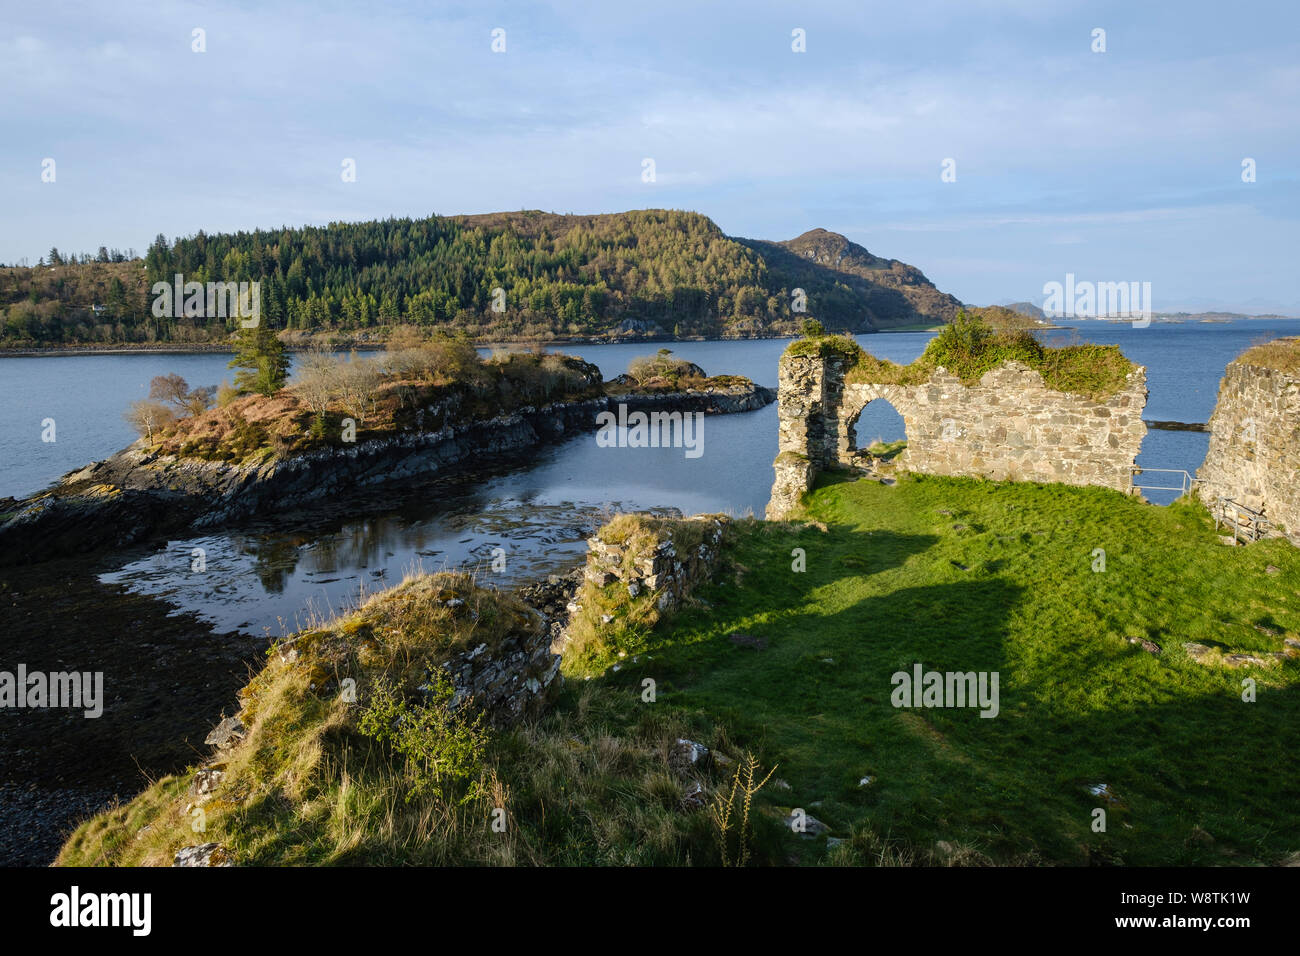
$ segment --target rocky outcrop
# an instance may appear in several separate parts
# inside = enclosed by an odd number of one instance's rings
[[[845,384],[845,359],[835,354],[827,356],[786,355],[782,360],[779,378],[779,454],[775,462],[776,478],[766,514],[769,519],[784,519],[794,511],[820,469],[855,466],[858,456],[855,422],[869,403],[883,398],[903,417],[908,447],[895,461],[899,469],[929,474],[1101,486],[1131,492],[1133,468],[1146,428],[1141,416],[1146,400],[1145,369],[1137,367],[1129,374],[1123,388],[1102,402],[1047,388],[1040,373],[1016,361],[1008,361],[984,374],[975,386],[967,386],[940,366],[922,385]]]
[[[497,725],[510,725],[526,714],[540,712],[562,680],[559,673],[562,658],[550,647],[568,618],[567,605],[582,578],[582,569],[576,569],[568,575],[551,575],[546,582],[520,588],[515,594],[537,614],[533,625],[519,628],[489,653],[484,643],[441,664],[456,688],[450,705],[454,708],[471,699]]]
[[[1198,474],[1197,495],[1213,510],[1221,496],[1265,515],[1271,526],[1271,532],[1284,534],[1300,545],[1300,374],[1240,360],[1228,364],[1210,423],[1210,441],[1206,459]]]
[[[653,622],[676,611],[716,570],[724,535],[731,518],[723,514],[709,514],[680,518],[662,518],[643,515],[622,515],[600,529],[588,542],[589,551],[583,574],[584,583],[569,607],[572,625],[559,631],[550,647],[553,653],[563,654],[572,648],[576,630],[600,630],[616,618],[624,617],[631,606],[642,605],[651,609]]]
[[[173,867],[229,867],[234,866],[233,858],[229,852],[217,842],[184,847],[175,853]]]
[[[657,609],[672,612],[696,586],[711,575],[726,524],[730,519],[725,515],[702,515],[679,520],[672,519],[652,525],[663,533],[651,542],[630,539],[614,542],[603,540],[599,533],[588,541],[589,553],[585,576],[600,588],[617,581],[625,587],[632,598],[644,591],[654,596]],[[702,530],[692,529],[686,522],[699,522]]]
[[[155,534],[220,526],[264,512],[311,502],[391,481],[430,475],[480,457],[518,452],[594,428],[598,414],[626,405],[629,411],[674,411],[719,414],[757,410],[773,401],[776,393],[764,387],[736,386],[654,394],[610,396],[521,410],[489,420],[409,432],[341,448],[325,448],[302,455],[241,465],[148,453],[138,444],[68,475],[49,491],[13,505],[0,527],[0,565],[26,563],[107,547],[123,547]]]

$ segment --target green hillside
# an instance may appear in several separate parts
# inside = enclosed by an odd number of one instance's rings
[[[225,342],[237,320],[155,317],[151,285],[181,274],[186,282],[261,282],[262,313],[276,329],[365,333],[404,324],[458,331],[491,340],[608,337],[747,337],[793,333],[804,318],[819,318],[828,328],[858,331],[948,320],[959,305],[909,265],[876,257],[838,235],[820,229],[784,244],[730,238],[703,214],[669,210],[641,210],[608,215],[560,215],[534,211],[379,221],[167,239],[159,235],[141,261],[56,260],[33,267],[0,267],[0,346]],[[847,258],[805,256],[803,248],[815,233],[821,246],[837,244],[851,252]],[[796,311],[796,289],[804,290],[805,312]]]

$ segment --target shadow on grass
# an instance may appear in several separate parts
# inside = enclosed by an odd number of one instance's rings
[[[644,656],[605,679],[636,694],[650,677],[662,702],[696,711],[726,725],[739,745],[763,753],[793,788],[767,797],[788,806],[809,806],[841,836],[863,826],[927,850],[941,840],[969,848],[987,860],[1081,864],[1195,865],[1272,862],[1300,848],[1300,778],[1288,756],[1300,748],[1300,691],[1277,671],[1210,669],[1167,647],[1159,657],[1116,639],[1113,648],[1097,635],[1046,633],[1012,620],[1027,587],[994,573],[934,583],[935,566],[913,570],[907,563],[934,545],[936,538],[832,525],[826,533],[810,528],[789,534],[756,533],[740,550],[746,565],[700,594],[708,606],[685,610],[657,635]],[[894,675],[919,665],[926,671],[998,674],[998,713],[982,718],[979,707],[894,707]],[[1242,701],[1242,680],[1253,677],[1259,684],[1255,703]],[[807,572],[791,571],[791,551],[806,551]],[[1098,809],[1106,812],[1106,831],[1094,830]]]

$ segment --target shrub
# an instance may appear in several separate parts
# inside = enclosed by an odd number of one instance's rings
[[[674,384],[679,378],[699,375],[698,367],[687,361],[673,357],[670,349],[659,349],[658,354],[651,356],[642,356],[632,359],[628,367],[628,373],[640,386],[655,378],[663,378]]]
[[[599,370],[594,366],[574,357],[557,354],[533,354],[517,352],[505,352],[493,356],[489,361],[500,373],[498,388],[504,399],[531,402],[548,400],[564,394],[583,392],[600,384]]]
[[[826,357],[837,355],[844,359],[847,367],[851,368],[858,364],[866,354],[862,348],[850,334],[841,335],[825,335],[795,340],[787,348],[785,354],[815,357]]]
[[[269,436],[265,427],[257,423],[250,422],[240,414],[234,413],[231,420],[231,431],[223,443],[232,459],[238,461],[247,457],[263,447],[269,445]]]
[[[149,399],[170,403],[180,410],[194,416],[200,415],[210,407],[216,389],[211,387],[203,387],[191,389],[183,377],[175,373],[155,377],[151,381]]]
[[[474,386],[482,384],[483,368],[476,349],[468,337],[444,335],[428,341],[403,333],[392,338],[381,361],[384,370],[400,377],[413,377],[432,384],[445,384],[461,382]]]
[[[411,782],[405,801],[431,797],[446,804],[462,805],[482,796],[480,782],[487,739],[481,712],[469,718],[451,707],[454,687],[449,677],[439,668],[434,667],[426,701],[412,704],[385,678],[377,678],[370,686],[370,702],[357,721],[361,733],[389,746],[404,757]]]

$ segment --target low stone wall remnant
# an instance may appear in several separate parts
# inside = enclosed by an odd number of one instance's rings
[[[1210,424],[1210,441],[1206,459],[1198,474],[1197,495],[1213,510],[1221,496],[1265,515],[1271,525],[1270,533],[1283,534],[1300,545],[1300,374],[1253,363],[1248,354],[1227,366]]]
[[[897,469],[928,474],[1100,486],[1131,493],[1134,463],[1147,429],[1142,417],[1146,399],[1145,368],[1136,367],[1121,390],[1103,401],[1047,388],[1040,373],[1017,361],[1005,361],[969,387],[940,366],[920,385],[845,383],[845,359],[835,354],[827,356],[786,355],[781,361],[779,376],[779,453],[775,462],[776,478],[766,515],[770,520],[788,517],[797,507],[820,469],[855,466],[859,457],[855,424],[868,403],[882,399],[892,405],[905,421],[907,447],[895,460]]]

